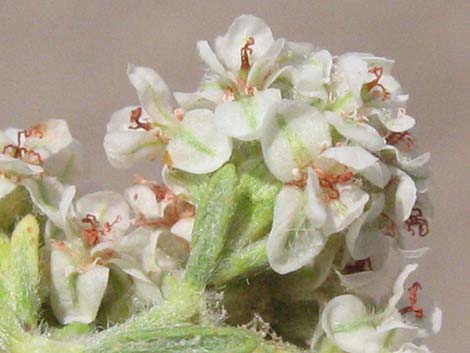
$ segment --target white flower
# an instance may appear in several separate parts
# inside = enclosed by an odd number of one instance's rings
[[[382,309],[377,308],[375,313],[370,311],[358,296],[347,294],[336,297],[327,304],[322,313],[321,324],[328,338],[336,345],[347,353],[362,353],[397,352],[411,350],[412,346],[407,343],[418,337],[436,333],[440,329],[441,311],[434,306],[419,307],[421,302],[414,302],[416,298],[416,283],[410,287],[410,305],[402,308],[397,308],[404,291],[403,287],[407,276],[417,268],[416,263],[405,267],[403,271],[397,278],[393,286],[393,290],[386,306]],[[409,313],[415,315],[413,319]]]
[[[336,147],[325,150],[308,168],[307,174],[283,188],[277,198],[275,205],[273,225],[268,238],[268,259],[271,266],[276,272],[283,273],[294,271],[311,261],[322,250],[328,236],[346,229],[352,222],[362,214],[370,196],[353,180],[355,175],[367,170],[377,162],[378,159],[359,147]]]
[[[104,145],[108,158],[112,165],[119,168],[128,168],[138,160],[154,160],[165,156],[165,161],[169,166],[193,173],[208,173],[217,169],[230,158],[232,146],[230,138],[216,131],[215,127],[214,114],[205,108],[186,112],[172,109],[172,95],[166,84],[154,70],[147,68],[130,65],[128,71],[129,79],[136,89],[142,107],[126,107],[114,113],[107,128]]]

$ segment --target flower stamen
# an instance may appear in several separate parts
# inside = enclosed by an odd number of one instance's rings
[[[408,231],[411,232],[412,237],[413,236],[417,234],[416,233],[421,237],[428,235],[429,231],[429,226],[428,221],[424,218],[422,210],[418,208],[413,208],[410,216],[405,222],[407,226]]]
[[[424,313],[423,309],[417,306],[416,307],[417,302],[417,298],[418,290],[422,290],[422,285],[418,282],[414,282],[412,286],[408,288],[408,293],[410,305],[401,309],[400,309],[399,313],[403,315],[411,312],[415,313],[416,318],[421,319],[424,317]]]
[[[390,98],[390,92],[381,84],[379,82],[383,75],[383,67],[374,67],[369,69],[369,73],[372,73],[375,77],[375,79],[367,83],[366,86],[368,92],[371,92],[374,88],[378,87],[380,91],[374,91],[379,95],[377,96],[382,96],[383,101],[389,98]]]

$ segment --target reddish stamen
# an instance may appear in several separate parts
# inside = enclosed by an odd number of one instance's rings
[[[372,265],[370,257],[368,257],[368,258],[360,260],[356,260],[353,264],[349,264],[344,267],[343,272],[345,274],[351,274],[366,271],[373,271]]]
[[[376,78],[368,83],[366,85],[368,92],[371,92],[374,88],[378,87],[380,91],[376,93],[380,96],[382,96],[382,100],[386,100],[386,99],[390,98],[390,93],[383,85],[379,83],[380,80],[383,75],[383,67],[374,67],[370,69],[369,68],[369,72],[373,74]]]
[[[325,201],[329,201],[336,200],[341,196],[337,188],[338,184],[343,184],[348,182],[353,178],[353,173],[346,169],[343,173],[335,175],[325,173],[325,172],[315,167],[315,172],[317,173],[319,180],[320,187],[323,189]]]
[[[248,71],[251,67],[249,60],[250,55],[252,55],[253,51],[254,50],[250,47],[254,45],[255,41],[253,37],[249,37],[246,42],[244,46],[241,49],[241,66],[240,70],[243,71]]]
[[[411,134],[407,131],[403,132],[392,132],[388,133],[386,137],[385,137],[387,144],[396,146],[402,142],[404,143],[406,147],[406,151],[408,151],[412,150],[414,143],[414,139]]]
[[[38,125],[29,129],[20,131],[17,134],[17,145],[12,144],[8,144],[4,146],[2,153],[4,154],[8,154],[14,158],[21,159],[26,159],[26,162],[37,165],[42,165],[43,161],[40,154],[31,149],[22,146],[23,143],[21,138],[22,134],[26,138],[33,136],[43,138],[42,125]],[[10,153],[7,152],[11,149]]]
[[[114,225],[122,220],[122,218],[119,214],[112,223],[106,221],[102,228],[100,228],[100,223],[95,216],[91,214],[87,214],[81,221],[85,224],[88,224],[90,228],[83,230],[83,234],[89,246],[93,246],[97,244],[100,240],[100,236],[104,236],[111,231]]]
[[[422,288],[421,284],[419,282],[415,282],[409,289],[408,287],[408,293],[410,305],[399,310],[402,315],[412,312],[415,313],[416,318],[421,319],[424,317],[424,312],[422,308],[416,306],[417,302],[417,298],[418,290],[421,290]]]
[[[142,115],[142,107],[138,107],[131,111],[130,120],[131,124],[128,128],[133,130],[142,129],[148,131],[152,129],[152,126],[150,122],[144,122],[140,121],[140,119]]]
[[[428,221],[424,218],[422,210],[418,208],[413,208],[410,216],[405,222],[407,226],[408,231],[411,232],[412,237],[413,236],[417,234],[416,233],[421,237],[428,235],[429,231],[429,226]]]

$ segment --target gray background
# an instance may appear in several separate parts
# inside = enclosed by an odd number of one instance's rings
[[[201,76],[201,65],[195,53],[195,44],[198,39],[214,39],[216,34],[224,33],[234,18],[243,13],[253,13],[265,19],[276,36],[298,41],[310,41],[337,54],[347,51],[367,51],[396,59],[395,75],[411,95],[408,112],[417,118],[416,136],[423,152],[429,150],[433,153],[435,218],[431,235],[425,240],[432,248],[422,263],[418,276],[426,292],[436,298],[445,311],[443,333],[427,342],[436,353],[470,352],[470,294],[469,290],[470,240],[470,220],[468,186],[470,134],[470,102],[468,98],[470,5],[468,1],[219,1],[12,1],[0,0],[0,126],[24,126],[41,119],[60,117],[67,119],[74,135],[83,143],[87,158],[86,167],[93,182],[119,191],[130,179],[132,172],[117,171],[108,166],[101,143],[110,113],[122,106],[136,102],[135,92],[127,81],[125,70],[128,62],[152,67],[158,70],[174,90],[193,90]],[[157,169],[146,167],[147,176]]]

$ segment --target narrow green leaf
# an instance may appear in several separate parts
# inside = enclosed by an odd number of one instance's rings
[[[234,165],[226,165],[212,176],[205,193],[205,197],[198,206],[196,216],[192,237],[192,248],[190,257],[187,264],[185,279],[196,287],[203,290],[211,274],[215,269],[218,263],[220,256],[225,244],[229,226],[234,210],[237,179]]]
[[[38,318],[38,313],[40,304],[38,292],[39,278],[39,224],[33,215],[27,215],[18,223],[12,235],[10,253],[10,274],[12,282],[12,294],[14,297],[15,308],[16,314],[24,327],[31,328],[36,325]]]

